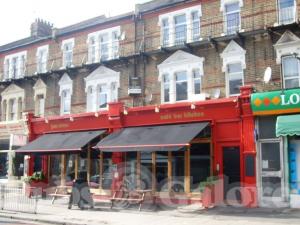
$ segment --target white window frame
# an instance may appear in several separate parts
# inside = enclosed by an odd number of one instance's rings
[[[280,25],[289,24],[293,23],[297,21],[297,2],[296,0],[292,0],[294,1],[293,18],[293,20],[291,21],[282,21],[281,14],[281,10],[279,2],[281,0],[276,0],[277,8],[277,14],[278,20],[278,24],[275,24],[275,26],[279,24]]]
[[[162,97],[162,102],[167,103],[171,102],[170,101],[170,89],[171,91],[170,87],[171,83],[170,82],[170,74],[168,73],[166,73],[162,75],[162,86],[161,84],[162,91],[161,89]],[[165,99],[166,95],[165,97],[165,88],[166,90],[165,86],[168,85],[168,90],[169,88],[168,95],[169,100],[167,102]],[[167,83],[165,77],[167,76],[168,78]]]
[[[27,51],[23,51],[17,53],[5,56],[4,61],[4,75],[3,80],[12,79],[19,79],[24,77],[25,76],[26,66]],[[15,74],[13,66],[14,67],[13,63],[12,63],[14,59],[16,59],[15,70]],[[24,59],[24,61],[21,60]]]
[[[47,72],[47,68],[49,52],[49,45],[45,45],[37,48],[36,57],[37,69],[37,73],[45,73]],[[41,55],[41,52],[45,52],[45,55]]]
[[[119,38],[121,34],[121,27],[119,26],[115,26],[117,27],[114,27],[98,31],[88,34],[87,42],[88,48],[88,57],[87,64],[95,63],[101,61],[101,54],[102,56],[101,49],[101,44],[100,37],[104,35],[108,35],[108,41],[106,42],[108,45],[108,56],[106,60],[105,58],[105,61],[119,58]],[[96,53],[94,63],[91,59],[91,52],[92,46],[90,46],[90,41],[91,37],[95,39],[95,42],[93,46],[95,49]],[[116,40],[116,36],[118,37]]]
[[[73,62],[73,52],[75,43],[75,39],[74,38],[70,38],[62,41],[61,49],[63,53],[63,66],[61,67],[65,68],[70,67],[74,67]],[[70,49],[68,50],[65,48],[68,46],[70,46]],[[69,61],[68,57],[70,53],[70,59]]]
[[[109,96],[109,88],[107,84],[105,83],[101,83],[103,84],[98,84],[97,87],[97,110],[107,109],[108,108]],[[105,107],[101,107],[100,101],[102,98],[102,96],[105,96],[106,102],[104,103],[105,105]],[[105,88],[103,92],[103,87]]]
[[[90,35],[87,42],[88,46],[88,61],[87,61],[89,64],[96,63],[98,60],[97,54],[98,50],[98,46],[97,42],[98,44],[97,37],[95,35],[91,35],[91,37]],[[93,39],[93,44],[92,42]]]
[[[296,88],[300,87],[300,60],[295,57],[296,56],[290,55],[285,55],[287,56],[283,56],[282,59],[281,67],[282,75],[283,87],[286,88],[286,80],[298,79],[298,87],[294,87],[292,88]],[[296,76],[294,76],[286,78],[285,76],[284,65],[283,67],[284,61],[287,58],[294,58],[296,60],[298,67],[297,65],[298,69],[298,75]]]
[[[61,93],[61,115],[63,115],[70,114],[71,112],[71,90],[69,89],[63,89]],[[67,109],[69,110],[66,110]]]
[[[202,77],[200,73],[200,70],[199,69],[195,69],[192,71],[193,75],[193,94],[196,95],[200,95],[202,92]],[[199,80],[200,85],[199,90],[200,88],[200,93],[196,93],[195,91],[195,87],[196,83],[194,82],[197,80]],[[197,70],[198,71],[199,77],[195,78],[195,74]]]
[[[204,73],[203,70],[203,66],[204,58],[196,56],[186,52],[179,50],[172,55],[159,65],[158,64],[159,76],[158,80],[161,84],[161,103],[171,103],[186,101],[199,101],[205,99],[205,93],[203,93],[196,95],[194,93],[193,70],[199,69],[199,73],[202,78]],[[187,75],[187,100],[176,101],[176,73],[185,71]],[[169,74],[169,79],[170,89],[169,93],[170,97],[170,102],[164,102],[164,80],[163,78],[164,74]]]
[[[193,39],[193,24],[192,13],[196,11],[198,12],[199,20],[199,27],[200,35],[199,40],[201,40],[201,20],[202,12],[201,5],[198,5],[194,6],[178,10],[172,12],[159,15],[159,20],[158,24],[160,27],[161,32],[160,39],[160,45],[163,47],[167,47],[176,45],[175,34],[175,18],[176,16],[185,15],[186,17],[186,42],[189,43],[196,41],[198,41]],[[168,21],[169,27],[169,40],[168,45],[165,45],[164,40],[163,20],[164,21]]]
[[[226,95],[229,96],[239,96],[240,94],[241,93],[231,94],[230,91],[230,81],[233,80],[237,80],[232,78],[236,76],[241,76],[242,80],[242,84],[241,86],[245,85],[244,84],[244,70],[241,62],[239,61],[235,62],[232,62],[227,64],[226,75]],[[231,73],[228,72],[229,69],[228,69],[230,65],[232,65],[233,64],[240,64],[241,66],[241,72]]]
[[[87,112],[93,112],[101,110],[107,110],[108,108],[109,107],[101,108],[99,106],[99,86],[102,85],[106,85],[107,89],[106,94],[107,92],[107,103],[113,102],[118,100],[118,90],[120,86],[120,72],[117,72],[110,69],[104,66],[100,66],[88,76],[85,78],[86,86],[85,91],[87,94],[87,98],[86,100],[87,104],[86,108]],[[94,94],[93,98],[90,98],[88,92],[90,87],[91,88],[93,89]]]
[[[186,70],[180,70],[182,71],[177,71],[174,73],[175,79],[175,101],[177,102],[181,102],[188,101],[189,99],[189,89],[193,88],[191,87],[189,87],[189,81],[188,83],[189,78],[188,75],[188,71]],[[177,99],[177,84],[183,84],[181,83],[186,83],[187,87],[186,93],[187,97],[186,99],[178,100]],[[181,74],[179,73],[185,73],[186,79],[184,80],[179,80],[178,82],[177,78],[177,74]]]
[[[229,35],[234,33],[228,33],[227,30],[227,19],[226,8],[225,6],[229,4],[238,3],[239,5],[239,27],[238,31],[240,32],[244,31],[243,30],[241,26],[242,22],[241,13],[241,9],[244,5],[244,4],[243,0],[221,0],[221,2],[220,11],[223,12],[224,24],[224,33],[220,34],[223,35]]]
[[[71,110],[72,102],[73,85],[73,81],[70,78],[66,72],[61,78],[59,82],[60,90],[59,94],[60,98],[60,113],[61,115],[70,114],[72,109]],[[66,91],[69,92],[70,95],[69,100],[69,111],[65,112],[65,107],[64,102],[65,104],[65,98],[63,95]]]
[[[192,11],[191,14],[191,24],[192,22],[191,29],[192,29],[191,33],[192,37],[192,41],[199,41],[201,37],[201,22],[200,18],[199,13],[198,11]],[[196,13],[197,14],[197,18],[195,20],[193,17],[193,13]],[[196,24],[197,24],[197,27],[193,26]],[[195,34],[195,31],[197,31],[197,34]]]

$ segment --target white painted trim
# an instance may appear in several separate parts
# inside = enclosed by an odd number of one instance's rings
[[[225,11],[225,5],[227,4],[236,3],[234,2],[239,2],[239,4],[240,8],[244,6],[243,0],[221,0],[220,5],[220,10],[221,12]]]
[[[66,72],[61,78],[59,82],[58,83],[60,87],[59,95],[61,98],[62,91],[68,89],[69,89],[72,96],[73,91],[73,81]]]
[[[66,39],[62,41],[61,46],[61,50],[64,50],[64,46],[67,44],[71,44],[70,43],[72,44],[72,48],[74,48],[75,42],[75,38],[68,38],[70,39]]]
[[[49,53],[49,45],[44,45],[39,47],[38,47],[36,52],[36,56],[38,56],[40,51],[44,50],[48,51],[46,52]]]

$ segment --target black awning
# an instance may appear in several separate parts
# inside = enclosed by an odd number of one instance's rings
[[[96,131],[73,132],[44,134],[35,140],[24,146],[16,150],[16,152],[21,153],[52,153],[81,151],[89,142],[98,137],[102,134],[106,132],[106,130],[100,130]]]
[[[209,123],[207,122],[201,122],[203,123],[180,124],[173,125],[155,126],[137,127],[125,128],[117,132],[111,134],[106,137],[99,142],[96,147],[105,152],[118,152],[141,151],[176,151],[180,149],[185,146],[188,146],[190,141],[200,133]]]

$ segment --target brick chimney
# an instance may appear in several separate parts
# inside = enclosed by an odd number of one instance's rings
[[[43,37],[52,35],[52,30],[53,24],[51,24],[51,23],[41,19],[36,19],[35,22],[32,23],[30,28],[31,32],[31,36],[38,37]]]

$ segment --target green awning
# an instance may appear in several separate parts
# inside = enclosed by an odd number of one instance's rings
[[[279,116],[277,117],[276,130],[276,135],[277,137],[282,136],[289,136],[300,135],[300,114],[295,115]]]

